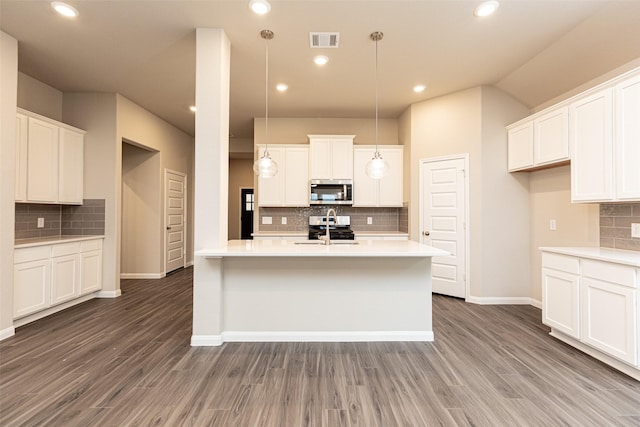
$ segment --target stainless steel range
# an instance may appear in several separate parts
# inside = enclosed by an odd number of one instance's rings
[[[331,240],[355,240],[354,233],[350,227],[350,216],[331,216],[328,220],[329,231]],[[327,225],[327,217],[323,216],[309,216],[309,231],[308,238],[311,240],[318,240],[322,236],[326,235]]]

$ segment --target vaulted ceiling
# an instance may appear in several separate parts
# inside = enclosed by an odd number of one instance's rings
[[[263,17],[250,12],[247,0],[207,1],[129,1],[68,1],[81,12],[77,18],[67,19],[55,14],[48,1],[0,0],[1,29],[19,41],[19,71],[64,92],[118,92],[186,132],[194,134],[194,117],[188,108],[195,101],[195,27],[223,28],[232,43],[230,133],[237,138],[252,138],[254,117],[264,117],[264,65],[265,45],[259,34],[262,29],[271,29],[276,35],[269,45],[271,87],[282,81],[290,87],[283,94],[270,87],[270,117],[333,117],[370,118],[374,116],[375,84],[375,43],[368,38],[372,31],[383,31],[384,39],[378,43],[380,118],[396,118],[412,103],[479,85],[495,85],[532,108],[640,56],[640,1],[577,1],[503,0],[495,15],[477,19],[472,13],[479,1],[428,1],[271,0],[271,12]],[[340,32],[339,48],[310,49],[309,35],[313,31]],[[311,62],[315,54],[325,54],[331,61],[320,68]],[[426,90],[418,94],[411,90],[415,84],[426,84]]]

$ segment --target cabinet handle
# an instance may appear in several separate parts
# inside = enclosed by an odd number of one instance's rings
[[[423,234],[425,236],[430,236],[430,232],[428,231],[424,231]]]

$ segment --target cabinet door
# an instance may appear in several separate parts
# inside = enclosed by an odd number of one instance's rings
[[[515,171],[527,168],[532,167],[534,163],[534,151],[533,147],[534,143],[533,132],[533,122],[531,121],[508,130],[508,171]]]
[[[51,295],[51,301],[52,305],[58,304],[75,298],[80,295],[80,272],[79,257],[77,253],[52,258],[51,266],[52,270]]]
[[[635,289],[612,284],[588,278],[582,278],[582,341],[612,356],[632,364],[637,364],[637,351],[636,314],[637,309],[636,302],[637,293]]]
[[[580,305],[579,276],[547,268],[542,268],[542,319],[543,323],[561,332],[577,339],[580,339]]]
[[[83,145],[84,135],[80,133],[64,128],[60,128],[59,153],[59,182],[58,201],[61,203],[78,204],[82,204],[83,200]]]
[[[58,148],[59,128],[53,124],[33,118],[29,117],[28,122],[28,144],[27,167],[27,200],[32,201],[56,203],[58,198]]]
[[[50,285],[51,281],[50,258],[15,264],[14,267],[14,318],[21,317],[50,307]]]
[[[298,207],[309,206],[309,193],[310,189],[309,184],[308,167],[309,151],[309,147],[285,147],[284,176],[284,193],[285,195],[284,206],[294,206]]]
[[[534,164],[537,166],[567,160],[569,160],[568,110],[568,107],[564,107],[557,110],[552,111],[534,120]]]
[[[353,179],[353,138],[345,138],[343,139],[334,139],[332,142],[332,146],[330,162],[331,172],[331,179]]]
[[[257,196],[258,202],[258,206],[265,207],[275,207],[284,205],[284,173],[286,168],[284,164],[285,158],[283,149],[269,146],[269,152],[272,159],[278,164],[278,173],[273,177],[268,178],[258,177],[258,192]],[[264,146],[258,146],[258,158],[262,157],[264,150]]]
[[[640,200],[640,170],[638,166],[640,158],[640,75],[616,86],[616,139],[615,143],[616,167],[616,199],[621,200]]]
[[[85,252],[81,253],[81,269],[80,292],[81,295],[97,291],[102,289],[102,250],[95,250],[93,251]]]
[[[612,125],[612,89],[606,89],[576,102],[571,105],[570,114],[571,130],[570,128],[572,157],[571,162],[571,176],[572,202],[607,201],[613,200],[612,169],[613,138]]]
[[[374,155],[375,148],[362,148],[358,147],[354,149],[353,192],[353,207],[377,206],[378,202],[378,181],[367,176],[365,172],[366,164]]]
[[[310,139],[309,166],[309,179],[332,179],[331,172],[331,140],[327,139]]]
[[[15,146],[16,161],[15,201],[27,201],[27,160],[28,138],[28,117],[22,114],[17,114],[16,125],[16,148]]]
[[[379,188],[378,205],[384,207],[401,207],[403,203],[403,148],[380,148],[381,156],[389,163],[389,171],[388,175],[378,181]]]

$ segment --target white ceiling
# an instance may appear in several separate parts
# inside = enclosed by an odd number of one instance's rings
[[[270,90],[270,117],[374,117],[375,88],[375,44],[368,38],[372,31],[383,31],[384,39],[379,42],[380,118],[396,118],[412,103],[479,85],[496,85],[532,108],[640,56],[640,1],[538,0],[503,0],[495,16],[480,19],[473,16],[473,8],[480,2],[459,0],[428,1],[271,0],[272,10],[266,17],[253,14],[248,8],[248,0],[206,1],[69,0],[81,13],[73,21],[57,15],[47,1],[0,0],[1,29],[19,41],[19,70],[64,92],[118,92],[193,136],[194,116],[187,108],[194,103],[195,27],[223,28],[232,43],[230,133],[237,138],[252,138],[254,117],[264,117],[264,43],[259,34],[262,29],[271,29],[276,35],[270,43],[270,82],[286,82],[290,88],[285,94]],[[340,31],[339,49],[310,49],[309,31]],[[317,52],[329,56],[330,63],[320,69],[310,61]],[[428,85],[422,94],[414,94],[410,88],[419,83]]]

